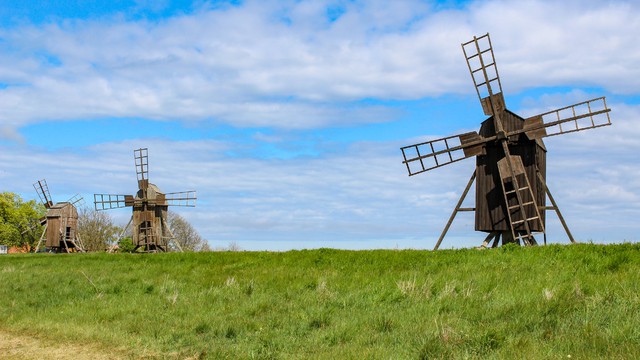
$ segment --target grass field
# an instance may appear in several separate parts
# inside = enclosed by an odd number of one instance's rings
[[[275,359],[284,358],[337,359],[528,358],[533,359],[640,358],[640,244],[583,245],[524,248],[509,246],[493,250],[399,251],[343,251],[326,249],[278,253],[262,252],[240,252],[145,254],[8,255],[0,257],[0,330],[72,347],[86,344],[113,358],[150,358]]]

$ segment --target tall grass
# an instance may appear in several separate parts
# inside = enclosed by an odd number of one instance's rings
[[[402,251],[343,251],[326,249],[280,253],[250,252],[139,254],[14,255],[0,257],[0,329],[76,344],[92,343],[124,356],[156,358],[266,359],[289,358],[419,359],[448,358],[640,358],[640,245],[601,245],[554,246],[530,248],[506,247],[492,250]]]

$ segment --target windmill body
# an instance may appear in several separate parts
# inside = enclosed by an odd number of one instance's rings
[[[132,240],[134,245],[149,251],[157,250],[162,251],[166,251],[168,244],[168,239],[173,236],[168,232],[168,228],[163,225],[167,218],[168,208],[165,198],[165,194],[154,184],[149,184],[145,194],[143,190],[139,190],[136,194],[133,205],[132,218]]]
[[[471,157],[476,157],[476,167],[435,247],[439,247],[457,213],[461,211],[475,211],[475,230],[488,233],[483,245],[514,242],[530,245],[538,244],[533,234],[543,234],[546,242],[545,210],[555,210],[570,240],[575,242],[546,183],[546,158],[547,150],[542,138],[611,125],[608,109],[604,96],[527,118],[523,118],[507,109],[489,35],[485,34],[461,45],[484,114],[490,117],[482,122],[478,132],[471,132],[428,141],[401,148],[407,170],[410,176],[429,171]],[[476,193],[474,208],[463,208],[462,204],[474,181]],[[552,206],[545,205],[548,198]]]
[[[504,158],[502,146],[497,143],[487,143],[483,153],[476,157],[476,178],[475,187],[476,193],[475,230],[489,233],[510,231],[510,225],[502,190],[501,179],[498,165],[500,160]],[[535,174],[539,171],[546,179],[546,150],[542,139],[531,140],[524,133],[508,137],[508,147],[511,155],[519,157],[522,162],[527,179],[531,179],[531,193],[522,193],[524,203],[530,203],[534,197],[538,207],[544,207],[546,203],[545,187]],[[524,119],[508,110],[504,110],[500,117],[502,125],[506,132],[511,132],[523,129]],[[495,135],[494,119],[491,117],[482,123],[478,132],[481,137],[489,137]],[[544,231],[545,213],[540,213],[541,221],[530,222],[531,231],[540,232]],[[533,204],[525,205],[525,213],[534,214]],[[515,231],[523,230],[523,223],[515,228]],[[513,197],[510,201],[510,206],[515,206],[515,200]]]
[[[41,201],[47,210],[46,216],[40,222],[45,228],[35,251],[38,251],[43,240],[48,251],[55,252],[83,252],[85,251],[77,231],[78,221],[78,212],[75,205],[83,199],[80,197],[76,196],[66,202],[53,203],[47,184],[45,180],[40,180],[33,185]]]
[[[195,207],[196,191],[191,191],[164,193],[155,185],[149,182],[148,175],[148,148],[134,149],[134,155],[138,185],[138,190],[135,195],[94,194],[94,202],[96,210],[101,211],[115,208],[132,207],[132,217],[122,233],[130,226],[132,230],[132,241],[136,249],[148,252],[163,252],[169,250],[169,242],[176,240],[167,223],[168,210],[169,206],[180,206]],[[176,247],[180,247],[178,242],[175,242]]]
[[[74,238],[75,240],[78,220],[78,213],[76,208],[71,203],[65,202],[57,203],[48,209],[46,216],[46,222],[47,226],[46,231],[46,248],[55,249],[59,252],[68,249],[72,251],[76,248],[75,242],[70,240]]]

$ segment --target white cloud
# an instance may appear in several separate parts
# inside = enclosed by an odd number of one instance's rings
[[[0,30],[3,54],[0,60],[0,81],[9,86],[0,91],[0,119],[7,125],[18,127],[30,122],[101,117],[141,117],[159,119],[201,120],[210,119],[238,126],[272,126],[284,128],[311,128],[335,125],[339,117],[346,123],[390,120],[398,114],[362,104],[355,110],[351,102],[362,98],[413,99],[450,93],[468,93],[472,92],[459,44],[475,35],[491,32],[505,92],[510,93],[536,86],[579,85],[603,86],[613,92],[638,92],[640,51],[635,36],[640,30],[637,4],[624,2],[601,3],[527,1],[521,2],[485,1],[472,3],[459,10],[431,8],[419,1],[357,3],[344,5],[344,13],[331,23],[326,17],[328,2],[249,1],[241,6],[201,11],[154,22],[113,19],[62,22],[39,27],[31,26]]]

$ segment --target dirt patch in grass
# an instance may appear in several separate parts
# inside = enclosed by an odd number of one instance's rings
[[[33,337],[23,336],[0,329],[0,358],[5,359],[22,359],[63,360],[103,360],[122,359],[126,358],[117,354],[108,354],[105,350],[101,350],[89,345],[85,346],[81,346],[76,344],[58,343]]]

